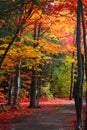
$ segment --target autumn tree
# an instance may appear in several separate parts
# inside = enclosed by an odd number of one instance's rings
[[[77,69],[78,67],[77,74],[77,80],[75,84],[74,85],[74,92],[75,106],[76,110],[77,118],[76,130],[78,130],[82,129],[82,104],[83,90],[84,75],[84,58],[81,51],[81,13],[82,1],[78,0],[77,13],[77,31],[76,29],[77,33],[76,38],[77,52]]]
[[[2,15],[1,16],[1,33],[3,33],[3,31],[4,25],[6,29],[7,27],[8,29],[9,25],[8,17],[5,18],[7,18],[6,21],[4,17],[8,14],[9,17],[10,15],[13,16],[14,14],[15,18],[14,16],[13,19],[14,23],[12,23],[13,25],[14,30],[13,33],[11,40],[10,40],[8,45],[3,54],[1,58],[0,65],[1,66],[4,59],[11,46],[16,39],[16,38],[19,34],[20,31],[21,33],[22,28],[26,21],[26,20],[30,15],[33,9],[34,1],[25,1],[27,2],[20,1],[16,2],[18,1],[9,2],[11,1],[6,1],[2,2],[1,0],[0,8],[1,10],[0,11]],[[7,31],[5,30],[4,30],[5,32]]]

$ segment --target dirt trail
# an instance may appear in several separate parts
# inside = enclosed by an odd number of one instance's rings
[[[28,117],[25,117],[21,119],[19,119],[15,121],[10,124],[5,124],[3,125],[3,129],[0,129],[1,130],[74,130],[73,126],[72,128],[73,121],[75,124],[75,121],[73,119],[73,115],[75,115],[75,113],[74,102],[71,102],[70,104],[70,102],[66,104],[60,105],[60,107],[56,105],[55,106],[53,110],[43,110],[43,108],[41,109],[37,112],[33,113],[34,114]],[[49,104],[49,108],[51,107]]]

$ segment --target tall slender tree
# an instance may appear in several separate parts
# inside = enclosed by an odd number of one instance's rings
[[[20,69],[21,65],[21,59],[18,64],[17,64],[15,68],[16,72],[15,71],[15,76],[14,89],[14,93],[13,97],[14,95],[12,107],[14,109],[18,109],[19,107],[19,99],[18,101],[19,97],[19,94],[21,85],[20,81],[21,83],[20,78],[20,73],[21,69],[20,71],[21,67]]]
[[[35,66],[32,66],[32,75],[31,88],[31,95],[30,106],[28,107],[39,107],[39,94],[41,90],[40,88],[41,86],[41,81],[40,83],[41,79],[39,76],[39,74],[38,70],[35,70],[40,66],[38,66],[37,62]],[[39,40],[40,34],[40,29],[41,29],[39,24],[39,27],[37,21],[35,21],[34,28],[34,40]],[[37,43],[33,46],[35,48],[39,45]]]
[[[83,94],[82,96],[83,92],[83,86],[84,72],[84,66],[83,68],[84,64],[84,58],[81,52],[81,11],[82,1],[80,0],[76,1],[78,2],[77,5],[77,33],[76,38],[77,52],[77,66],[78,70],[77,73],[77,80],[74,86],[74,93],[75,105],[77,117],[77,121],[76,128],[75,130],[81,130],[82,128],[82,98]]]
[[[87,129],[87,44],[86,44],[86,26],[85,26],[84,9],[83,9],[83,6],[82,3],[81,4],[82,6],[81,6],[82,28],[83,28],[83,43],[84,43],[84,52],[85,52],[85,75],[86,75],[86,120],[85,120],[85,130]],[[82,1],[81,1],[82,2]]]

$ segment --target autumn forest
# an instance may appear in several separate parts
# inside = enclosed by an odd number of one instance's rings
[[[7,112],[8,106],[12,110],[20,110],[20,102],[25,99],[29,101],[28,108],[40,108],[40,104],[39,102],[41,98],[46,98],[50,99],[59,98],[67,98],[70,100],[74,99],[77,121],[75,128],[75,130],[82,130],[82,119],[83,99],[84,97],[86,103],[85,110],[86,108],[85,115],[87,116],[87,42],[86,44],[87,38],[86,39],[87,31],[87,0],[0,0],[0,114]],[[87,130],[87,118],[86,116],[86,121],[85,130]]]

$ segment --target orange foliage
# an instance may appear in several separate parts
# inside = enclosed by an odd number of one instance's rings
[[[62,47],[60,44],[54,44],[50,42],[46,42],[48,43],[44,46],[43,45],[43,50],[51,54],[58,54],[64,51],[63,45]]]

